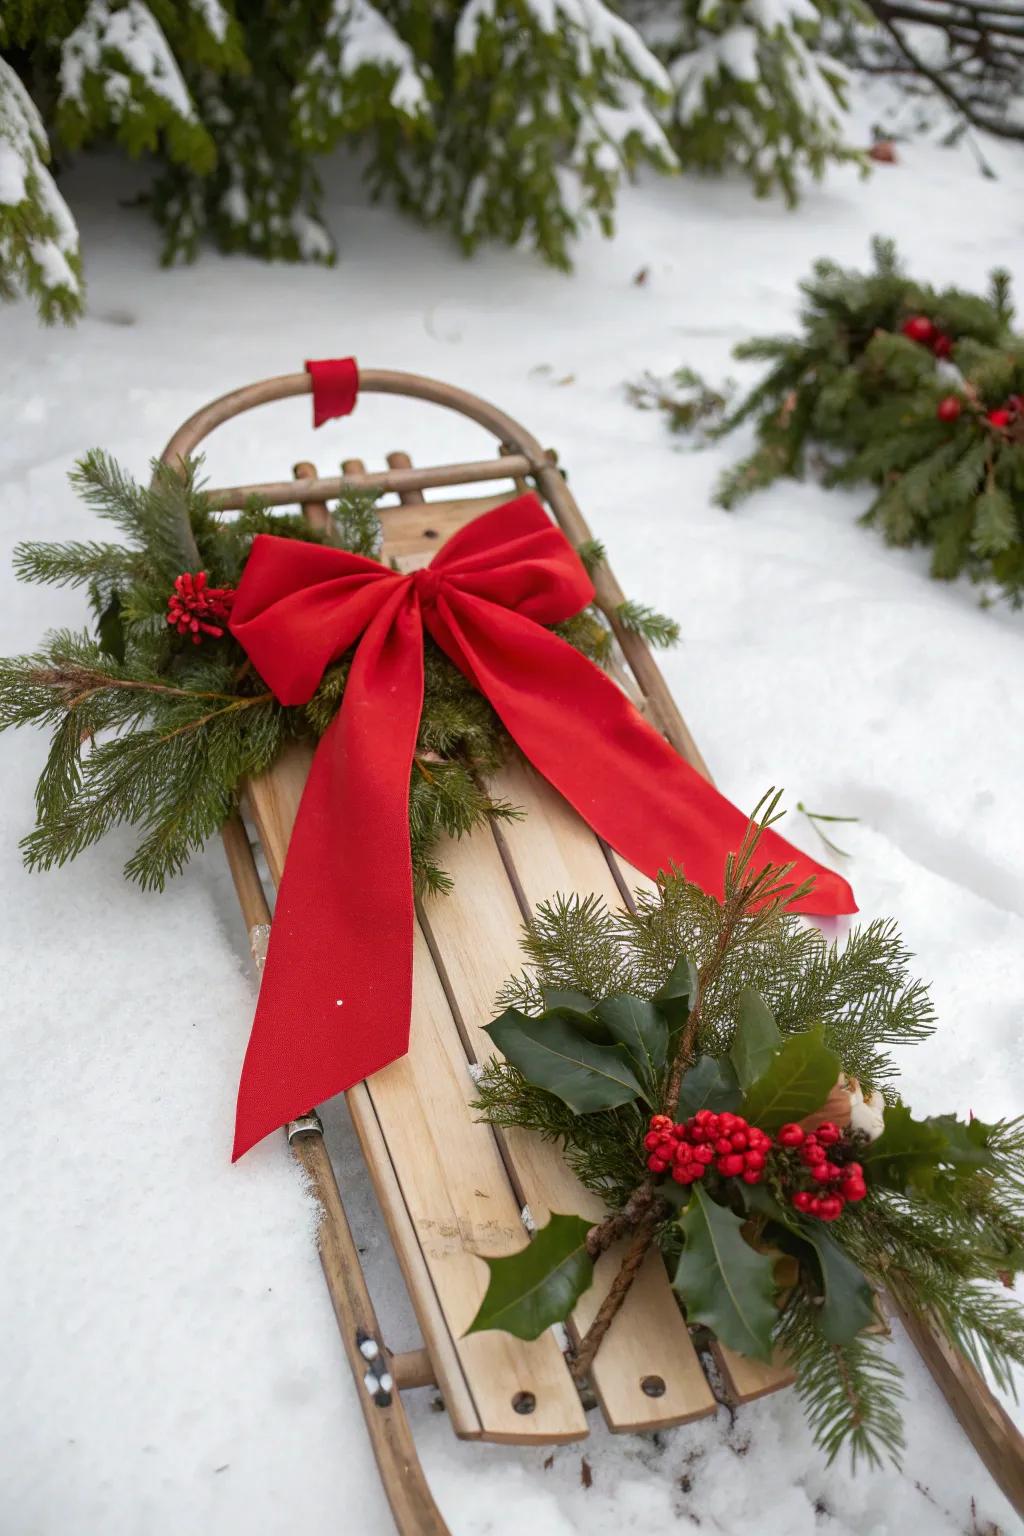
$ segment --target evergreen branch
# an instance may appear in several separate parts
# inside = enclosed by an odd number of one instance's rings
[[[886,1457],[898,1465],[903,1439],[899,1404],[903,1396],[898,1368],[884,1355],[884,1339],[862,1334],[842,1347],[824,1338],[812,1300],[798,1292],[783,1311],[776,1339],[796,1374],[796,1387],[816,1444],[824,1451],[830,1465],[845,1446],[849,1448],[854,1467],[860,1459],[878,1467]]]
[[[664,649],[673,647],[679,640],[680,630],[678,622],[644,604],[626,599],[616,607],[616,616],[625,629],[642,637],[651,647]]]

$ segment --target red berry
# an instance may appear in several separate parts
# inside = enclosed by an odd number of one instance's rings
[[[694,1162],[689,1165],[689,1170],[691,1177],[695,1180],[703,1177],[706,1171],[705,1165],[700,1162]]]
[[[716,1165],[719,1172],[728,1177],[733,1177],[742,1173],[744,1166],[743,1156],[735,1152],[728,1155],[720,1157]]]
[[[936,333],[936,329],[932,321],[926,316],[918,314],[911,317],[902,325],[903,334],[913,341],[923,344],[929,344]]]
[[[731,1140],[727,1137],[721,1137],[714,1142],[714,1151],[720,1155],[727,1155],[733,1150]]]
[[[840,1139],[841,1133],[839,1129],[833,1122],[825,1121],[816,1128],[815,1135],[817,1141],[825,1146],[833,1145]]]
[[[649,1132],[644,1139],[644,1146],[649,1151],[653,1151],[660,1143],[660,1139],[656,1132]]]
[[[714,1155],[712,1148],[705,1143],[694,1148],[692,1152],[693,1161],[702,1165],[710,1164],[713,1161]]]
[[[824,1149],[815,1143],[808,1143],[802,1148],[800,1156],[804,1164],[810,1167],[823,1165],[827,1159],[827,1155]]]
[[[781,1145],[788,1147],[795,1147],[801,1145],[805,1139],[805,1133],[802,1127],[794,1123],[790,1123],[782,1126],[778,1133],[778,1139]]]
[[[867,1193],[867,1186],[863,1179],[856,1177],[842,1180],[841,1192],[847,1201],[856,1203],[865,1198]]]
[[[688,1165],[681,1164],[674,1167],[672,1171],[672,1179],[676,1182],[682,1184],[687,1184],[692,1182],[692,1176]]]
[[[743,1181],[749,1185],[760,1184],[762,1177],[762,1173],[757,1169],[748,1167],[744,1170],[742,1175]]]
[[[826,1162],[824,1166],[827,1172],[829,1179],[834,1181],[841,1176],[842,1170],[839,1166],[832,1162]]]
[[[663,1114],[656,1114],[651,1117],[650,1125],[651,1131],[661,1131],[670,1129],[672,1125],[671,1118]]]
[[[1011,412],[1002,408],[997,408],[987,412],[987,419],[990,424],[998,428],[1005,428],[1010,424],[1011,418]]]
[[[748,1169],[761,1170],[765,1165],[765,1155],[759,1150],[754,1149],[746,1152],[744,1156],[744,1163]]]
[[[742,1151],[747,1149],[748,1145],[748,1137],[746,1133],[742,1131],[735,1131],[730,1138],[731,1144],[734,1150]]]
[[[938,358],[942,359],[947,357],[952,353],[953,342],[951,337],[944,333],[937,333],[931,344],[934,355]]]
[[[730,1112],[726,1111],[719,1114],[719,1130],[724,1135],[728,1135],[739,1126],[739,1122],[738,1117]]]
[[[848,1177],[852,1175],[859,1177],[863,1177],[863,1167],[859,1162],[851,1161],[845,1165],[844,1172],[844,1177]]]
[[[647,1159],[647,1165],[649,1170],[657,1174],[665,1172],[668,1167],[668,1161],[658,1156],[653,1155]]]
[[[832,1195],[820,1200],[815,1214],[822,1220],[828,1222],[835,1220],[841,1215],[844,1203],[841,1197]]]
[[[799,1211],[805,1214],[810,1213],[814,1204],[815,1198],[809,1191],[798,1191],[791,1196],[791,1204]]]
[[[823,1183],[830,1182],[832,1177],[828,1171],[828,1164],[821,1163],[813,1166],[810,1169],[811,1176],[816,1180]]]
[[[957,395],[947,395],[941,399],[936,409],[936,415],[939,420],[945,422],[954,422],[959,418],[962,412],[962,401]]]

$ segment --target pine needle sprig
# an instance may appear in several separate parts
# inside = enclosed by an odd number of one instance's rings
[[[814,1439],[830,1465],[844,1448],[849,1450],[854,1468],[860,1460],[877,1467],[887,1458],[898,1466],[904,1443],[900,1405],[904,1397],[898,1367],[885,1355],[885,1339],[863,1333],[842,1346],[830,1342],[822,1332],[814,1299],[797,1293],[783,1312],[776,1337],[796,1375],[796,1389]]]

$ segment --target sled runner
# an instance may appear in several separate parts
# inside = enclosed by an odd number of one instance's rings
[[[559,892],[593,892],[620,908],[645,878],[611,852],[545,780],[517,757],[489,780],[489,790],[525,810],[524,819],[487,827],[441,849],[441,862],[455,875],[453,891],[417,904],[410,1052],[347,1092],[348,1106],[422,1333],[422,1347],[400,1355],[389,1352],[371,1303],[316,1113],[290,1123],[286,1133],[322,1207],[319,1253],[395,1523],[402,1534],[446,1531],[423,1477],[402,1403],[402,1390],[435,1385],[459,1437],[529,1445],[574,1442],[589,1432],[586,1405],[553,1331],[530,1343],[496,1331],[467,1334],[486,1287],[487,1271],[479,1256],[496,1257],[522,1248],[525,1226],[544,1224],[552,1212],[577,1212],[597,1222],[605,1212],[567,1167],[558,1148],[529,1133],[495,1130],[468,1107],[476,1095],[472,1068],[495,1054],[485,1031],[499,985],[522,965],[516,935],[537,904]],[[404,396],[447,407],[467,416],[496,437],[501,453],[489,460],[421,469],[396,451],[380,473],[348,459],[342,478],[320,478],[311,464],[297,464],[293,480],[213,491],[212,502],[228,514],[254,496],[276,506],[298,503],[312,524],[325,522],[327,501],[347,485],[397,493],[398,503],[382,506],[383,557],[405,572],[421,568],[456,530],[531,483],[574,546],[591,536],[554,457],[511,418],[473,395],[417,375],[370,369],[360,371],[360,391]],[[652,1249],[590,1368],[589,1387],[611,1430],[642,1434],[713,1414],[720,1399],[739,1405],[791,1384],[784,1361],[761,1366],[703,1337],[692,1339],[659,1255]],[[911,1334],[984,1459],[1009,1496],[1024,1505],[1024,1466],[1020,1438],[971,1365],[939,1344],[919,1318]],[[619,621],[620,590],[605,563],[594,576],[597,600],[615,633],[625,665],[618,678],[657,729],[700,774],[709,774],[645,642]],[[248,787],[247,812],[277,885],[313,751],[296,745]],[[200,410],[171,438],[162,459],[174,465],[218,426],[249,408],[310,391],[310,375],[298,372],[238,389]],[[271,917],[246,828],[237,820],[225,827],[224,840],[257,966],[265,955]],[[624,1244],[605,1252],[569,1323],[570,1341],[584,1335],[618,1269]],[[427,501],[424,490],[471,485],[473,494]]]

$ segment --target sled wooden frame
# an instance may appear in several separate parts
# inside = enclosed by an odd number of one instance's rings
[[[526,763],[517,759],[493,777],[491,788],[526,810],[525,818],[445,845],[439,855],[456,879],[452,893],[418,905],[410,1054],[347,1092],[348,1106],[421,1329],[423,1347],[395,1356],[384,1345],[316,1112],[286,1129],[321,1207],[319,1242],[322,1265],[387,1497],[401,1536],[443,1536],[447,1530],[422,1473],[400,1392],[436,1385],[459,1437],[530,1445],[576,1441],[588,1433],[585,1409],[553,1332],[529,1344],[496,1332],[463,1336],[487,1284],[480,1254],[497,1255],[523,1246],[526,1214],[541,1225],[552,1210],[602,1216],[600,1204],[573,1178],[557,1149],[526,1133],[494,1131],[474,1117],[471,1065],[495,1054],[484,1030],[499,982],[521,965],[518,931],[537,903],[559,891],[597,892],[614,908],[650,882],[612,853]],[[531,484],[574,545],[592,537],[553,455],[511,417],[478,397],[433,379],[392,370],[360,369],[360,393],[397,395],[444,406],[470,418],[498,439],[498,458],[422,469],[394,451],[385,471],[367,472],[360,460],[346,459],[341,477],[320,478],[311,464],[297,464],[291,480],[213,490],[213,504],[228,513],[256,496],[273,505],[299,504],[313,525],[326,522],[326,501],[350,486],[395,492],[399,504],[381,507],[385,557],[407,571],[425,564],[455,529]],[[657,1254],[652,1251],[591,1367],[592,1390],[613,1432],[650,1432],[712,1414],[721,1400],[740,1405],[793,1382],[783,1362],[763,1367],[705,1339],[714,1361],[709,1380]],[[992,1475],[1019,1511],[1024,1512],[1024,1441],[971,1363],[954,1352],[927,1319],[903,1317],[911,1337]],[[622,651],[618,679],[680,754],[708,779],[708,770],[645,642],[618,619],[623,595],[606,561],[594,575],[597,601]],[[276,886],[312,753],[295,746],[247,790],[247,808]],[[311,392],[309,374],[295,372],[230,391],[197,412],[170,439],[161,459],[175,465],[220,425],[256,406]],[[248,833],[237,817],[224,828],[224,843],[257,966],[262,966],[271,916]],[[572,1340],[584,1333],[618,1268],[622,1245],[604,1255],[567,1328]],[[425,489],[505,482],[504,487],[460,498],[425,501]]]

